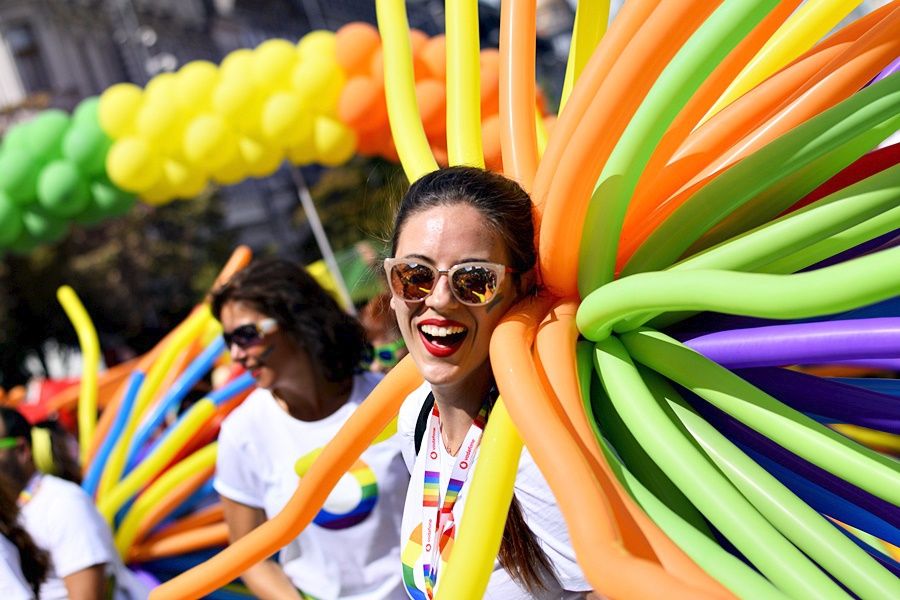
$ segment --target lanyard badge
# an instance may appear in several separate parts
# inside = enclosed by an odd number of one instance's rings
[[[437,402],[433,407],[429,420],[423,492],[422,546],[423,568],[427,597],[432,598],[442,551],[454,536],[454,519],[452,511],[462,487],[468,476],[487,419],[488,403],[485,402],[472,424],[457,455],[444,496],[441,504],[440,467],[440,417]]]

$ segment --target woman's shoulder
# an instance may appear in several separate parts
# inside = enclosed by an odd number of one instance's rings
[[[398,419],[398,434],[411,438],[414,436],[415,428],[422,407],[431,391],[431,385],[427,382],[424,383],[407,396],[400,409]]]

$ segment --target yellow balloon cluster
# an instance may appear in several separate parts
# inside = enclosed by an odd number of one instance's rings
[[[122,189],[137,193],[146,203],[161,204],[177,198],[192,198],[202,192],[210,181],[224,186],[251,177],[263,177],[274,173],[285,158],[298,165],[316,162],[330,167],[344,163],[356,153],[357,135],[337,117],[337,104],[346,79],[336,59],[334,33],[314,30],[295,44],[283,39],[269,39],[255,49],[241,49],[230,53],[219,66],[203,60],[186,64],[176,73],[163,73],[153,78],[144,89],[129,83],[118,84],[106,90],[100,98],[99,121],[105,132],[115,140],[107,158],[107,171],[112,181]]]

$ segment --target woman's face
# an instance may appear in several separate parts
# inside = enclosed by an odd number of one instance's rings
[[[272,390],[294,380],[302,381],[305,374],[295,371],[312,368],[305,352],[284,332],[278,328],[270,333],[263,335],[258,343],[245,347],[232,343],[229,350],[234,361],[242,365],[256,380],[259,387]],[[220,317],[224,333],[229,333],[242,326],[258,324],[268,318],[250,305],[241,301],[228,301],[222,307]]]
[[[491,334],[506,311],[517,300],[512,278],[506,276],[492,301],[482,306],[470,306],[459,302],[451,292],[447,277],[441,274],[432,294],[420,302],[407,302],[393,295],[391,302],[408,349],[425,379],[433,385],[451,385],[465,382],[473,375],[479,375],[489,368],[488,355]],[[507,265],[509,259],[507,249],[499,236],[489,227],[480,212],[468,204],[461,203],[448,206],[439,206],[416,213],[407,219],[398,237],[396,258],[411,258],[428,263],[442,271],[464,262],[483,261]]]

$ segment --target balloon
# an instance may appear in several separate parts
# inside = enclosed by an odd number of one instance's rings
[[[482,126],[482,140],[484,151],[484,163],[486,168],[496,172],[502,172],[503,168],[503,163],[501,153],[501,129],[500,120],[498,115],[493,115],[484,119]]]
[[[291,73],[298,60],[297,47],[286,40],[280,39],[271,39],[262,43],[254,50],[252,75],[252,80],[259,89],[273,91],[287,89],[291,83]]]
[[[27,209],[23,212],[22,219],[25,231],[35,240],[41,243],[49,243],[61,239],[67,232],[69,224],[66,219],[55,217],[40,207],[36,206]]]
[[[97,124],[99,123],[99,114],[100,98],[97,96],[92,96],[81,101],[74,110],[72,116],[72,120],[74,124],[81,124],[87,122]]]
[[[421,62],[426,67],[427,71],[426,78],[430,78],[445,81],[447,64],[446,49],[446,39],[445,35],[441,34],[432,37],[427,41],[421,52]]]
[[[237,141],[236,136],[221,116],[207,113],[194,118],[188,125],[185,131],[183,142],[183,149],[185,157],[192,165],[202,170],[210,172],[219,169],[230,161],[237,152]]]
[[[69,126],[70,118],[66,113],[60,110],[53,109],[42,112],[29,126],[28,148],[38,161],[49,161],[61,155],[61,148],[62,140]]]
[[[302,61],[295,66],[292,73],[292,82],[293,88],[300,98],[301,105],[317,112],[329,114],[334,113],[344,85],[346,80],[336,62],[323,58],[313,61]]]
[[[98,175],[104,172],[106,157],[112,142],[95,121],[86,120],[82,122],[75,121],[66,134],[63,140],[62,151],[64,157],[78,165],[79,169],[87,175]]]
[[[421,123],[416,98],[408,25],[403,4],[395,2],[377,2],[376,7],[384,54],[388,59],[385,63],[385,87],[388,107],[391,115],[391,125],[392,137],[399,153],[404,170],[410,183],[427,173],[437,169],[437,164],[430,150],[430,146]]]
[[[223,76],[213,91],[211,103],[214,111],[223,117],[235,129],[246,134],[252,134],[259,131],[262,102],[257,90],[250,81],[233,78],[227,78]]]
[[[343,88],[337,110],[337,114],[340,120],[361,134],[377,130],[387,124],[387,109],[383,81],[379,81],[367,76],[358,76],[350,79]]]
[[[254,50],[246,48],[242,48],[231,52],[223,59],[219,67],[220,75],[220,81],[229,80],[243,81],[248,85],[252,84],[253,74],[255,66]]]
[[[24,255],[30,254],[42,241],[31,236],[24,228],[17,239],[9,244],[7,248],[9,251],[15,254]]]
[[[367,23],[359,22],[352,22],[341,27],[335,34],[335,56],[338,63],[348,78],[356,76],[367,76],[369,72],[369,66],[373,54],[381,45],[380,37],[377,29]]]
[[[149,95],[136,115],[136,130],[138,135],[144,139],[160,154],[171,154],[179,150],[181,146],[180,142],[184,126],[183,116],[177,104],[173,100],[162,101],[158,99],[151,100]]]
[[[320,116],[315,118],[314,127],[314,143],[318,162],[326,166],[337,166],[343,164],[354,155],[356,148],[356,136],[353,131],[338,121],[324,116]]]
[[[447,106],[447,96],[444,84],[436,80],[430,79],[423,79],[415,83],[416,99],[419,109],[422,125],[426,135],[430,139],[436,139],[442,136],[446,132]]]
[[[446,115],[444,127],[435,130],[447,132],[447,146],[450,165],[462,165],[483,166],[483,151],[481,138],[480,87],[477,83],[480,66],[478,29],[470,25],[477,21],[477,3],[455,2],[446,5],[446,51],[447,67],[446,84],[444,92],[446,100]],[[454,127],[447,129],[446,123],[453,123]],[[426,134],[430,131],[426,124]],[[416,66],[423,71],[428,69]]]
[[[104,131],[112,138],[117,139],[130,134],[133,130],[135,117],[143,99],[143,92],[138,86],[128,83],[121,83],[112,86],[103,92],[100,97],[98,109],[99,122]]]
[[[500,66],[500,55],[498,51],[493,49],[486,49],[480,53],[480,97],[482,117],[485,117],[499,113]]]
[[[136,137],[127,137],[115,142],[108,152],[106,164],[108,176],[112,182],[123,190],[140,193],[146,191],[155,184],[161,175],[161,164],[159,159],[144,140]]]
[[[7,130],[2,139],[2,147],[3,151],[18,150],[24,150],[28,151],[30,133],[29,132],[32,121],[19,123],[12,126]]]
[[[176,195],[176,191],[171,186],[161,175],[160,178],[148,189],[139,194],[142,202],[151,206],[162,206],[168,204],[173,201]],[[159,172],[162,173],[161,167]]]
[[[313,141],[312,126],[311,129],[310,138],[302,143],[286,149],[286,154],[289,161],[293,164],[299,166],[310,164],[317,161],[317,152]]]
[[[321,30],[306,33],[299,41],[296,48],[301,60],[320,60],[336,56],[336,38],[335,34],[329,31]]]
[[[241,137],[238,142],[239,152],[244,163],[246,164],[248,175],[256,177],[265,177],[275,172],[278,168],[284,158],[284,151],[279,148],[269,144],[264,143],[248,137]]]
[[[37,172],[37,159],[26,149],[10,149],[0,154],[0,190],[6,193],[8,197],[22,206],[26,206],[34,201],[36,196]]]
[[[312,119],[307,107],[303,105],[303,98],[296,92],[280,92],[273,95],[268,99],[263,107],[261,125],[262,132],[270,143],[283,147],[293,147],[310,138],[312,129]]]
[[[173,159],[167,159],[163,161],[163,178],[167,185],[170,186],[176,196],[187,199],[192,198],[200,194],[206,186],[206,179],[203,172],[197,169]]]
[[[248,167],[239,151],[235,151],[228,162],[210,173],[212,180],[221,185],[229,185],[237,183],[248,176]]]
[[[88,186],[75,164],[67,160],[57,160],[44,167],[39,175],[38,186],[38,201],[42,208],[52,215],[65,218],[70,218],[84,210],[90,201],[90,194]]]
[[[522,10],[506,11],[501,20],[501,35],[504,39],[501,55],[499,100],[507,108],[501,120],[500,136],[503,155],[506,157],[505,168],[507,175],[517,181],[527,190],[532,189],[539,159],[538,152],[536,113],[533,99],[535,95],[535,11],[523,5]]]
[[[14,242],[18,237],[22,231],[23,227],[22,218],[22,212],[17,203],[7,196],[5,192],[0,191],[0,247],[4,247]]]
[[[103,179],[98,179],[90,183],[91,194],[94,202],[103,212],[106,216],[117,216],[129,212],[133,206],[136,200],[134,196],[119,189],[110,182]]]
[[[175,98],[183,114],[202,112],[210,107],[212,93],[219,81],[219,69],[211,62],[199,60],[190,62],[181,67],[176,76],[176,88],[178,94]]]

